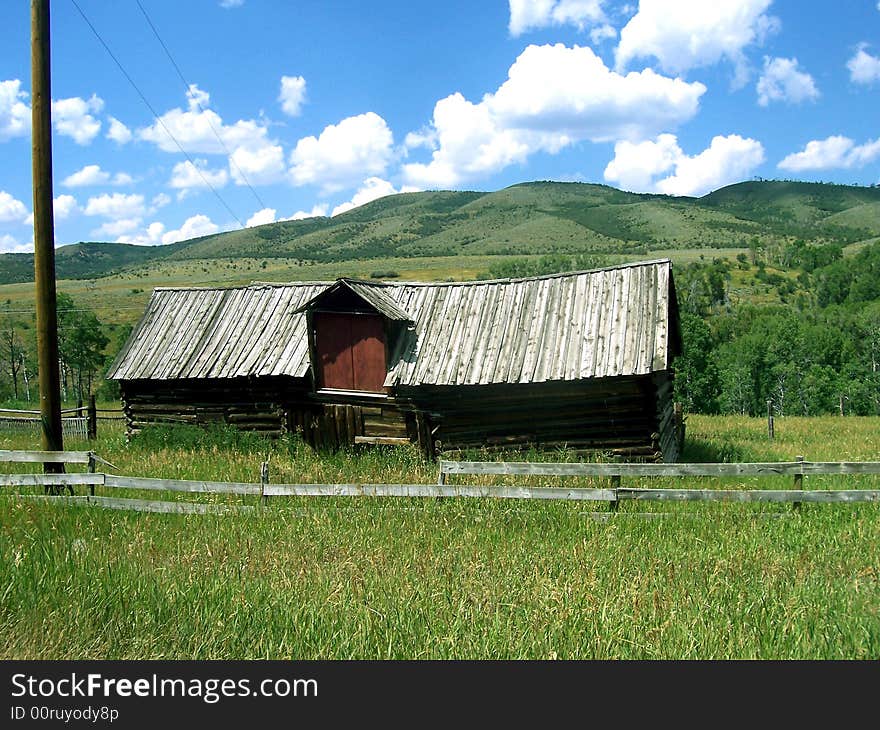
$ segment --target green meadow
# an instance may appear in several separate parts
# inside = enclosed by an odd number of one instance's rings
[[[0,654],[3,659],[549,659],[880,659],[880,506],[868,504],[624,503],[614,515],[602,504],[486,499],[348,498],[277,498],[262,508],[255,497],[123,493],[128,496],[252,505],[252,512],[220,515],[148,514],[48,502],[19,496],[30,490],[5,488],[0,503]],[[268,458],[272,482],[436,482],[437,468],[406,447],[321,455],[292,439],[272,443],[226,431],[155,430],[127,444],[120,427],[102,423],[98,441],[90,446],[124,475],[256,482],[260,463]],[[880,461],[880,417],[777,418],[775,439],[769,442],[762,419],[691,415],[687,421],[686,461],[855,460]],[[673,482],[676,487],[775,489],[790,487],[790,478],[690,479]],[[880,489],[877,476],[805,477],[805,489]],[[534,479],[487,477],[480,482],[586,485],[587,479]],[[572,460],[573,453],[506,453],[506,460]],[[0,449],[37,447],[32,437],[0,433]],[[632,479],[626,486],[673,486],[672,480]],[[90,449],[89,443],[67,440],[66,449]],[[21,465],[0,464],[5,472],[25,471]],[[477,483],[478,477],[456,477],[462,483]]]

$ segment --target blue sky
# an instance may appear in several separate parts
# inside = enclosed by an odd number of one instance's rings
[[[474,0],[363,2],[348,0],[52,0],[53,141],[56,242],[115,241],[154,245],[276,220],[334,214],[396,191],[444,189],[496,190],[522,181],[544,180],[599,182],[634,191],[698,196],[733,182],[759,177],[868,185],[880,182],[880,1],[876,0],[640,0]],[[0,70],[0,252],[33,250],[30,144],[30,3],[6,4]],[[79,9],[109,47],[124,73],[92,31]]]

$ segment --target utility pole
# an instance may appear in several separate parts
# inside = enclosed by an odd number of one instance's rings
[[[32,151],[34,218],[34,256],[36,299],[37,340],[43,450],[63,451],[56,301],[53,194],[52,176],[50,26],[49,0],[32,0],[31,6],[32,116]],[[63,471],[63,463],[45,463],[44,472],[57,473]]]

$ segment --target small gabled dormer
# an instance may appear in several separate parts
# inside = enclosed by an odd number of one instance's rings
[[[413,325],[413,320],[380,286],[349,279],[341,279],[297,309],[307,316],[312,373],[316,390],[381,395],[388,393],[385,383],[394,353],[399,352],[402,340]]]

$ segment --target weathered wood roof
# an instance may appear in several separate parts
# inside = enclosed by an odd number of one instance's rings
[[[399,321],[405,316],[411,323],[392,354],[386,385],[524,383],[644,374],[667,368],[680,343],[670,261],[665,259],[589,271],[529,278],[458,283],[346,282],[376,308],[385,303]],[[284,375],[304,378],[310,367],[305,314],[299,309],[336,282],[310,282],[285,284],[260,284],[235,288],[156,288],[144,314],[107,376],[118,380],[141,379],[219,378]],[[370,298],[367,289],[382,294]]]
[[[314,303],[320,302],[324,297],[332,292],[341,288],[347,288],[358,296],[387,318],[395,321],[410,322],[415,321],[408,313],[402,310],[392,297],[385,293],[382,288],[373,283],[366,282],[350,279],[340,279],[298,307],[296,311],[300,312],[305,310]]]

